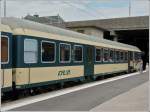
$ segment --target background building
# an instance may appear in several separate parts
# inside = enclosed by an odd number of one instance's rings
[[[104,36],[104,32],[108,30],[105,29],[100,27],[94,26],[96,25],[90,26],[83,26],[83,27],[79,25],[80,26],[72,27],[67,27],[65,26],[69,24],[63,20],[59,15],[55,16],[45,16],[41,17],[37,14],[33,15],[33,16],[28,14],[28,15],[23,18],[25,19],[36,22],[48,25],[52,25],[58,27],[67,29],[72,30],[77,32],[86,34],[88,35],[92,35],[94,37],[103,38]]]
[[[28,14],[28,15],[23,18],[25,19],[36,22],[48,25],[51,25],[63,28],[65,28],[65,24],[63,19],[58,15],[54,16],[45,16],[41,17],[37,14],[33,15],[33,16]]]
[[[92,35],[93,37],[104,38],[104,32],[107,31],[107,30],[100,27],[92,26],[77,26],[75,27],[66,27],[70,30],[71,30],[81,33],[83,33],[88,35]],[[68,24],[67,22],[66,25]]]
[[[149,61],[149,16],[140,16],[138,17],[130,17],[120,18],[104,19],[96,20],[80,21],[66,22],[66,28],[70,29],[75,31],[76,30],[80,28],[82,28],[82,32],[86,32],[86,28],[89,27],[96,27],[97,29],[97,33],[99,28],[102,29],[108,29],[103,32],[103,37],[106,39],[117,41],[128,44],[136,46],[140,48],[144,53],[143,57],[144,65]],[[101,30],[98,31],[101,33]],[[95,33],[94,36],[96,36]]]

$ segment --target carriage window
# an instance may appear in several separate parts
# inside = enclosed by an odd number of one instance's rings
[[[120,52],[120,60],[123,61],[124,61],[124,53],[122,52]]]
[[[137,60],[141,59],[141,53],[137,52],[136,51],[134,56],[136,57],[133,59]]]
[[[110,50],[110,54],[109,61],[112,62],[114,61],[113,56],[114,58],[114,51],[112,50]]]
[[[70,62],[71,54],[71,48],[70,44],[60,44],[60,62],[64,63],[65,62]]]
[[[8,47],[9,49],[8,45],[9,41],[7,37],[3,37],[2,35],[1,40],[1,62],[4,63],[8,63],[9,59],[8,60],[9,55],[9,51]]]
[[[133,54],[132,50],[129,54],[130,56],[130,60],[133,60]]]
[[[24,62],[27,63],[37,63],[38,57],[38,44],[37,40],[33,39],[25,39],[24,42]]]
[[[42,54],[42,62],[54,62],[55,60],[55,44],[51,42],[45,41],[43,41],[42,44],[41,52]]]
[[[128,59],[128,55],[126,51],[125,53],[125,61],[129,60]]]
[[[74,61],[78,62],[82,62],[83,60],[83,55],[82,57],[83,53],[83,49],[82,46],[79,46],[75,45],[74,48]]]
[[[138,55],[135,51],[134,55],[134,59],[137,60],[138,59]]]
[[[120,60],[120,52],[118,51],[116,51],[116,61],[119,62]]]
[[[104,56],[103,61],[106,62],[104,61],[109,61],[109,51],[105,49],[104,50]]]
[[[101,49],[97,49],[96,47],[96,61],[101,61],[102,59],[102,50]]]
[[[142,59],[142,53],[139,52],[138,55],[138,59]]]

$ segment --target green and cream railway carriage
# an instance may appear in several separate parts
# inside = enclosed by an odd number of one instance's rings
[[[78,80],[82,81],[86,79],[86,78],[90,78],[94,79],[98,76],[115,73],[126,72],[131,70],[138,69],[138,63],[135,64],[135,52],[139,57],[140,51],[137,47],[120,43],[94,37],[83,34],[78,33],[71,31],[58,28],[24,20],[15,18],[2,18],[1,32],[2,32],[1,38],[2,42],[1,41],[2,47],[2,68],[1,72],[2,72],[1,76],[3,81],[2,86],[2,92],[5,90],[11,90],[12,87],[18,89],[34,88],[52,84],[56,83],[60,83],[68,81],[78,81]]]

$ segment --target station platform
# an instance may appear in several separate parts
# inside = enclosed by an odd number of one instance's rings
[[[96,108],[91,109],[91,111],[96,112],[113,112],[111,111],[118,112],[116,111],[120,112],[122,111],[131,112],[148,112],[149,108],[148,101],[149,103],[148,95],[149,91],[148,93],[149,87],[149,82],[150,81],[146,82],[128,91],[113,98],[112,99],[105,102],[100,105],[95,107]]]

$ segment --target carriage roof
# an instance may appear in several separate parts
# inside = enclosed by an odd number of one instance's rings
[[[53,34],[66,37],[68,37],[64,39],[68,41],[71,40],[75,40],[79,42],[81,42],[82,39],[82,43],[87,44],[89,43],[89,44],[97,46],[101,46],[101,45],[105,47],[114,48],[122,49],[124,50],[135,51],[142,52],[137,47],[130,45],[117,42],[104,39],[101,39],[97,37],[91,36],[84,34],[79,33],[72,31],[60,28],[48,25],[41,24],[36,22],[34,22],[27,20],[16,18],[10,17],[8,18],[3,18],[1,19],[3,26],[4,26],[8,25],[12,30],[15,35],[31,35],[27,33],[29,33],[29,30],[33,31],[40,32],[37,34],[39,34],[43,33],[43,37],[45,33],[48,34]],[[34,34],[37,36],[39,35]],[[60,38],[58,39],[63,39],[61,38]],[[85,43],[84,42],[85,40]]]
[[[12,31],[10,27],[8,25],[0,24],[0,33],[2,31],[12,33]]]

